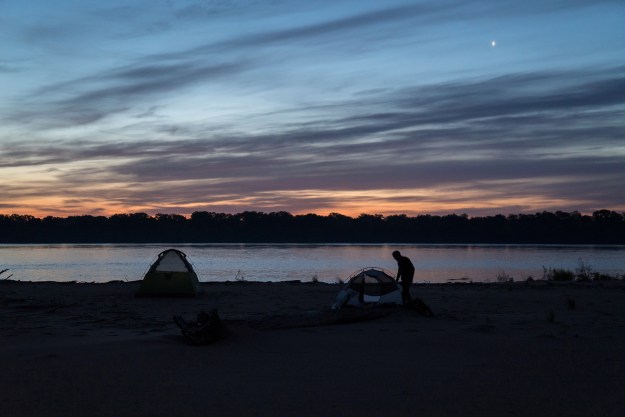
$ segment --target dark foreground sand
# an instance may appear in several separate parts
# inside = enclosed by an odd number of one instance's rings
[[[555,285],[548,283],[419,285],[412,290],[437,313],[432,319],[404,309],[329,312],[339,285],[304,283],[203,283],[204,295],[193,299],[134,298],[138,283],[80,284],[0,282],[0,416],[153,416],[620,416],[625,415],[625,283]],[[231,335],[207,347],[186,345],[171,317],[179,314],[191,320],[199,311],[217,308]]]

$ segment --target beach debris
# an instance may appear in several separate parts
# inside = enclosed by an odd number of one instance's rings
[[[173,320],[181,330],[182,334],[189,343],[195,345],[205,345],[210,344],[224,337],[225,333],[225,329],[219,317],[217,309],[212,309],[207,313],[203,311],[198,313],[195,321],[188,321],[180,316],[174,316]]]

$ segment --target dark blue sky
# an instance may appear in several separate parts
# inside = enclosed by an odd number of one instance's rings
[[[330,213],[466,213],[473,215],[557,210],[590,212],[601,207],[625,212],[625,1],[512,1],[223,1],[34,1],[0,0],[1,79],[0,112],[0,212],[42,215],[103,214],[134,212],[189,214],[198,210],[237,212],[246,210]]]

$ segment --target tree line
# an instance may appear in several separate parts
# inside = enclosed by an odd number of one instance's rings
[[[267,213],[250,211],[232,214],[198,211],[187,217],[175,214],[163,214],[149,215],[145,213],[116,214],[109,217],[85,215],[80,216],[39,218],[31,215],[0,215],[0,243],[450,243],[467,244],[471,243],[522,244],[625,244],[625,213],[599,209],[590,215],[563,211],[472,217],[463,214],[406,216],[396,215],[362,214],[356,218],[334,213],[325,216],[314,214],[294,215],[284,211]]]

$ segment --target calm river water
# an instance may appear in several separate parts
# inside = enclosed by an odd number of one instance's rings
[[[196,270],[201,281],[245,280],[250,281],[279,281],[298,280],[308,282],[314,279],[331,283],[347,279],[354,271],[371,266],[386,268],[395,274],[396,264],[390,254],[394,249],[411,258],[416,267],[415,282],[439,283],[462,279],[482,282],[497,281],[498,275],[505,274],[522,281],[529,276],[540,279],[543,275],[543,267],[575,270],[583,264],[593,271],[612,274],[625,274],[625,246],[437,245],[399,245],[383,244],[363,245],[341,244],[334,245],[266,244],[219,244],[183,245],[152,244],[144,245],[97,244],[87,245],[60,244],[56,245],[0,245],[0,270],[7,269],[0,277],[26,281],[52,281],[105,282],[113,280],[140,280],[158,253],[172,246],[185,252]]]

